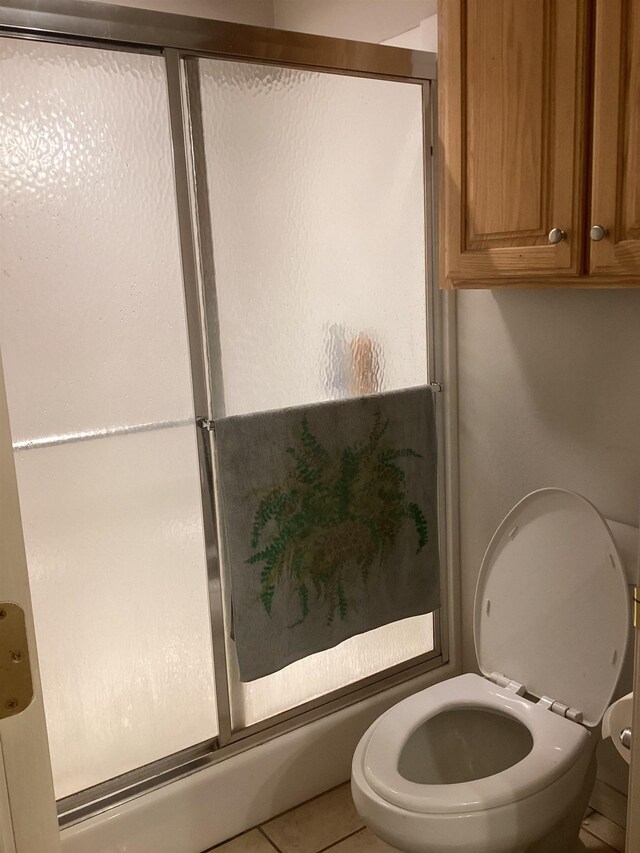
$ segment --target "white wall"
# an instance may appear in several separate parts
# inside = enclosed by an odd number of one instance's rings
[[[553,484],[578,491],[591,500],[605,516],[637,526],[640,507],[640,291],[574,291],[566,290],[538,292],[468,291],[458,294],[458,343],[462,551],[465,625],[470,624],[474,585],[482,556],[494,529],[514,503],[529,490]],[[462,641],[465,667],[475,668],[472,636],[469,631]]]
[[[419,25],[392,38],[387,39],[381,43],[386,45],[433,52],[437,52],[438,44],[437,14],[434,14],[429,17],[421,21]]]
[[[472,632],[472,606],[479,565],[494,529],[517,500],[533,489],[553,485],[575,490],[591,500],[606,517],[638,526],[640,502],[640,292],[628,291],[466,291],[458,294],[458,327],[463,665],[465,671],[477,668]],[[626,767],[607,749],[601,750],[600,778],[620,791],[626,787]],[[628,670],[620,687],[624,693],[631,689],[631,676]]]
[[[438,0],[274,0],[275,24],[277,28],[342,38],[378,43],[418,26],[421,20],[435,13]]]

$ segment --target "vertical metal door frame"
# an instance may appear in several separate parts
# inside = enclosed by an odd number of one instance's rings
[[[186,316],[190,351],[194,408],[198,430],[198,450],[201,484],[203,525],[206,554],[218,725],[218,742],[222,746],[229,742],[231,735],[231,718],[229,680],[226,651],[221,579],[220,552],[217,525],[212,449],[208,427],[214,415],[213,394],[210,376],[210,362],[205,308],[203,303],[198,250],[199,238],[196,232],[192,174],[190,166],[191,137],[189,120],[185,108],[185,82],[180,51],[167,48],[164,52],[166,65],[169,110],[174,159],[176,198],[184,287]]]
[[[437,125],[437,92],[432,80],[422,83],[423,119],[425,255],[426,273],[425,291],[426,305],[427,377],[434,394],[438,443],[437,477],[438,499],[438,532],[439,536],[441,605],[434,615],[434,647],[442,656],[444,664],[449,660],[448,615],[449,597],[447,563],[449,551],[447,517],[447,499],[445,427],[445,408],[450,398],[449,377],[445,377],[446,365],[443,342],[443,324],[444,320],[442,299],[437,280],[438,259],[437,220],[435,205],[435,195],[437,172],[435,165],[435,145]]]

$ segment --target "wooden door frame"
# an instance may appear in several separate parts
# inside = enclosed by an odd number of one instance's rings
[[[0,721],[0,853],[56,853],[61,848],[38,664],[33,617],[13,452],[1,356],[0,352],[0,601],[11,601],[20,605],[25,614],[34,693],[33,701],[23,712]]]

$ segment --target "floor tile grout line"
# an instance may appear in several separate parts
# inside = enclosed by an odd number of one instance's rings
[[[626,828],[620,826],[602,814],[592,809],[590,814],[587,815],[580,828],[586,832],[597,840],[602,842],[617,853],[624,853],[624,839],[626,835]],[[621,849],[609,839],[603,837],[598,833],[602,831],[602,827],[599,829],[591,824],[590,818],[595,816],[598,818],[599,821],[603,821],[605,825],[611,825],[617,830],[622,833],[623,845]]]
[[[365,831],[366,827],[363,826],[358,829],[352,832],[341,838],[336,840],[329,845],[315,852],[318,853],[324,853],[331,850],[335,847],[343,842],[343,841],[353,837],[358,834]]]
[[[344,786],[349,784],[350,778],[330,788],[286,810],[263,822],[260,826],[264,826],[294,811],[299,808],[315,801],[331,793]]]
[[[279,853],[284,853],[276,844],[267,834],[264,830],[262,825],[258,825],[256,828],[259,833],[264,837],[273,849]]]
[[[365,830],[366,826],[364,824],[360,827],[347,834],[336,839],[326,846],[321,848],[317,851],[313,853],[325,853],[325,851],[330,851],[333,847]],[[256,827],[261,833],[270,843],[278,853],[284,853],[267,834],[262,825]]]
[[[590,831],[590,830],[582,824],[581,831],[589,835],[597,841],[604,845],[611,851],[614,853],[624,853],[624,849],[623,851],[618,850],[611,845],[604,839]]]
[[[257,830],[267,841],[274,850],[278,853],[283,853],[268,836],[262,830],[261,825],[255,825],[223,841],[216,844],[212,847],[206,849],[202,853],[215,853],[216,850],[221,849],[240,838]]]
[[[211,847],[206,849],[203,853],[212,853],[218,848],[238,838],[247,833],[257,829],[278,853],[283,853],[263,828],[270,823],[322,797],[331,793],[344,786],[348,785],[350,780],[348,779],[328,789],[272,817],[241,832],[234,836]],[[333,842],[335,844],[365,828],[364,823],[363,826],[358,830]],[[316,853],[323,853],[323,851],[330,849],[331,845],[329,845]]]

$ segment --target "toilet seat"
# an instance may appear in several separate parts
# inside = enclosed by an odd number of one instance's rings
[[[527,692],[539,698],[546,697],[592,728],[598,725],[610,702],[621,671],[630,630],[629,584],[616,544],[604,518],[590,502],[578,494],[558,488],[546,488],[528,494],[506,516],[491,539],[481,565],[475,597],[473,630],[477,657],[483,675],[493,678],[495,673],[525,686]]]
[[[363,769],[365,778],[373,790],[384,800],[407,811],[425,814],[447,814],[464,813],[490,809],[526,798],[556,781],[576,763],[589,739],[589,733],[584,727],[557,715],[477,675],[467,673],[431,687],[402,701],[381,717],[373,730],[364,755]],[[523,759],[497,774],[470,781],[450,784],[421,784],[409,781],[398,772],[400,755],[410,736],[427,720],[451,708],[470,708],[487,710],[515,719],[528,729],[533,739],[532,749]]]

